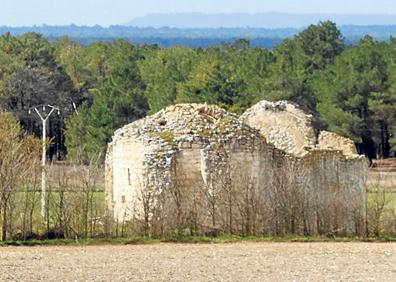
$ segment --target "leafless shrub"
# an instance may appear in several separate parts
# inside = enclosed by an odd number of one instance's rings
[[[390,193],[390,189],[382,187],[381,184],[382,183],[381,179],[376,179],[379,181],[371,183],[369,192],[367,196],[367,231],[369,236],[371,235],[379,237],[385,232],[385,221],[389,219],[389,215],[392,215],[392,210],[388,206],[391,201]],[[388,212],[388,215],[385,214]]]
[[[12,218],[13,210],[12,200],[14,199],[16,191],[23,181],[24,177],[30,172],[30,168],[35,164],[39,155],[41,144],[37,139],[31,136],[24,135],[18,122],[10,114],[4,113],[0,113],[0,207],[2,219],[2,240],[6,240],[10,225],[12,225]]]
[[[279,167],[275,168],[272,186],[269,190],[269,195],[271,207],[274,216],[272,225],[275,235],[297,234],[301,229],[301,225],[304,224],[304,231],[306,228],[306,213],[303,212],[309,201],[308,197],[306,180],[303,167],[298,159],[290,158],[286,157]]]

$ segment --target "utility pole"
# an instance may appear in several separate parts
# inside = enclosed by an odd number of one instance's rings
[[[48,105],[39,106],[29,109],[29,114],[31,114],[31,109],[35,109],[34,110],[41,120],[42,122],[42,164],[41,187],[41,215],[44,220],[46,216],[46,159],[46,125],[47,121],[54,111],[57,111],[57,114],[60,115],[60,110],[58,107],[54,106],[48,104]],[[48,114],[46,111],[47,106],[50,110]],[[41,113],[39,109],[43,109]]]

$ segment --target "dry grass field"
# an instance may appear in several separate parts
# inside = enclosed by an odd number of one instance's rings
[[[232,244],[162,244],[146,245],[110,246],[88,246],[84,247],[68,246],[44,247],[4,247],[0,249],[0,281],[396,281],[396,243],[234,243]]]
[[[391,159],[377,160],[373,160],[373,167],[370,169],[367,181],[368,187],[369,189],[373,187],[381,187],[386,188],[393,191],[396,191],[396,158],[389,158]]]

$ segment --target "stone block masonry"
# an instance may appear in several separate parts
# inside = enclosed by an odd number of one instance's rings
[[[165,229],[180,228],[200,233],[215,232],[246,234],[274,234],[307,232],[311,233],[332,232],[350,234],[362,228],[362,221],[367,163],[364,157],[357,154],[349,140],[334,134],[325,132],[317,138],[309,116],[305,115],[297,106],[284,101],[274,103],[262,101],[239,117],[216,106],[203,104],[185,104],[175,105],[117,130],[108,148],[106,159],[106,199],[109,212],[119,221],[134,221],[147,231],[154,232]],[[347,201],[354,204],[344,206]]]

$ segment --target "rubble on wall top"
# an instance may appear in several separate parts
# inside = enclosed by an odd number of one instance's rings
[[[254,106],[257,108],[262,108],[266,110],[280,111],[284,111],[290,103],[288,101],[284,100],[273,102],[265,100],[263,100],[261,101]]]
[[[341,136],[335,133],[325,131],[321,132],[318,139],[312,124],[312,115],[307,114],[295,104],[291,102],[285,101],[272,102],[263,100],[250,108],[241,117],[242,121],[252,127],[258,129],[267,140],[277,148],[282,150],[291,155],[298,157],[303,157],[313,151],[334,151],[341,152],[347,158],[355,158],[359,157],[353,141],[347,138]]]
[[[266,101],[261,101],[249,109],[240,117],[217,106],[205,104],[179,104],[168,107],[152,115],[125,126],[115,132],[112,143],[122,140],[142,142],[145,146],[153,146],[153,153],[160,151],[164,157],[172,155],[179,148],[186,148],[212,146],[231,141],[241,144],[256,145],[260,143],[268,143],[292,156],[303,157],[312,151],[338,151],[348,158],[358,157],[353,141],[330,132],[322,132],[317,138],[312,123],[312,116],[306,114],[296,105],[287,101],[270,102]],[[153,163],[155,158],[153,155]]]
[[[239,120],[238,116],[227,111],[215,105],[201,104],[178,104],[166,108],[150,116],[127,125],[116,131],[113,140],[128,139],[133,138],[147,143],[158,144],[164,148],[169,146],[175,147],[184,142],[193,142],[203,140],[224,141],[232,139],[246,139],[259,138],[265,140],[257,130],[251,128]]]
[[[283,113],[287,113],[295,117],[304,121],[308,124],[312,124],[312,115],[306,113],[296,104],[290,101],[284,100],[273,102],[265,100],[262,100],[247,110],[245,112],[240,118],[245,119],[252,115],[256,113],[266,111],[264,112]]]
[[[354,143],[351,139],[341,136],[333,132],[323,131],[321,131],[318,140],[318,149],[321,150],[337,150],[342,151],[343,154],[348,158],[355,158],[359,156]]]
[[[286,101],[271,102],[263,100],[250,108],[241,116],[241,120],[250,126],[259,130],[265,136],[268,141],[278,148],[293,156],[301,157],[305,155],[315,148],[316,142],[316,137],[315,132],[312,126],[312,116],[304,113],[296,104]]]

